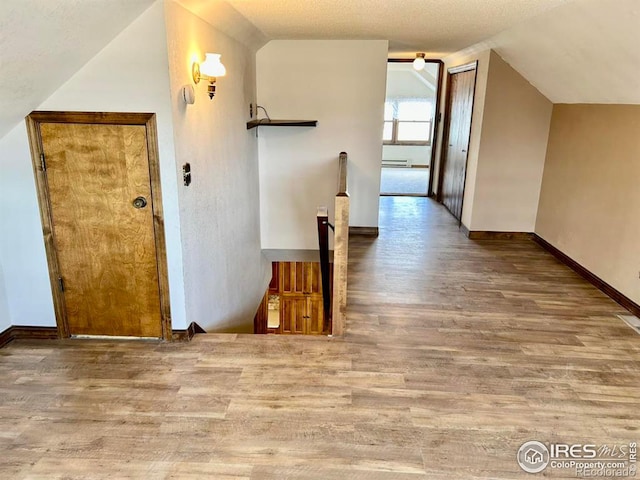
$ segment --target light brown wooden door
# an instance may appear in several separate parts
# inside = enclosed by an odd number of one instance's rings
[[[305,326],[307,321],[307,300],[305,296],[301,295],[295,295],[293,296],[282,296],[280,306],[280,328],[278,333],[285,334],[305,334],[306,330]]]
[[[273,293],[277,293],[280,297],[280,326],[272,333],[285,334],[294,334],[317,335],[328,334],[323,328],[324,315],[322,289],[322,282],[319,262],[277,262],[277,277],[278,291]],[[263,332],[271,331],[263,326],[256,328],[256,331]],[[257,319],[264,323],[264,319]]]
[[[327,333],[323,331],[323,301],[322,296],[312,295],[282,295],[280,304],[281,312],[281,319],[280,328],[277,333],[287,334],[322,335]]]
[[[323,300],[322,296],[310,295],[307,299],[307,312],[308,318],[306,324],[306,329],[305,334],[312,335],[318,335],[327,334],[324,330],[324,313]]]
[[[439,195],[439,199],[456,218],[460,221],[462,213],[467,162],[471,128],[471,124],[475,86],[476,68],[475,63],[459,70],[454,69],[450,70],[445,130],[446,136],[444,147],[443,164],[441,169]]]
[[[52,237],[62,293],[64,314],[69,334],[154,337],[162,337],[161,306],[147,135],[145,125],[125,125],[42,122],[40,126],[41,146],[46,164],[45,173],[52,229]]]

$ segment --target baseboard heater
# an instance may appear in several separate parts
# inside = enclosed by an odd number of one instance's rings
[[[411,167],[411,160],[409,159],[383,159],[382,162],[382,167],[397,167],[406,168]]]

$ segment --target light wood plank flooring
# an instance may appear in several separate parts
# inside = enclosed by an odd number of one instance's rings
[[[173,478],[342,480],[574,478],[569,470],[532,475],[521,472],[514,457],[523,441],[613,443],[640,439],[640,337],[614,315],[626,312],[530,241],[473,241],[464,237],[449,214],[427,198],[382,198],[381,231],[379,239],[353,238],[350,245],[348,331],[344,339],[290,336],[200,335],[189,344],[162,344],[141,342],[66,341],[14,342],[0,352],[0,479],[137,478],[152,479]]]

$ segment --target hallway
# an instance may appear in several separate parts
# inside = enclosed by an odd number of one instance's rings
[[[443,207],[426,198],[386,197],[381,198],[380,235],[377,239],[353,237],[350,243],[348,333],[344,338],[242,335],[197,335],[190,344],[89,341],[14,342],[0,352],[0,478],[178,478],[344,480],[533,478],[519,469],[515,453],[525,440],[617,445],[639,440],[640,338],[615,315],[626,312],[530,241],[473,241],[466,238]],[[574,478],[576,472],[553,470],[552,478]]]
[[[427,196],[430,171],[428,168],[410,168],[388,167],[381,168],[381,184],[380,189],[381,195],[406,195]]]

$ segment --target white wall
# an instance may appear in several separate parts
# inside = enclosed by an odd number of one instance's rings
[[[431,146],[423,145],[383,145],[383,153],[382,158],[383,160],[394,159],[408,159],[411,161],[411,165],[416,166],[429,166],[431,155]]]
[[[8,300],[6,293],[5,280],[3,272],[2,266],[0,263],[0,332],[4,331],[11,326],[11,321],[9,309]]]
[[[518,24],[483,42],[484,48],[492,48],[554,103],[640,104],[640,77],[637,72],[640,61],[640,38],[638,0],[581,0],[568,2]]]
[[[159,0],[147,10],[40,106],[40,110],[155,112],[157,116],[160,161],[169,275],[172,324],[173,329],[186,329],[180,234],[180,227],[178,219],[177,177],[174,150],[163,3]],[[6,288],[12,325],[56,326],[31,161],[25,126],[22,122],[0,141],[0,169],[11,174],[0,176],[0,229],[4,233],[0,239],[0,262],[3,266],[5,277],[11,279]]]
[[[377,226],[382,146],[382,133],[388,47],[388,41],[296,41],[278,40],[266,44],[257,54],[257,81],[258,103],[266,108],[273,119],[315,119],[320,122],[316,128],[280,127],[259,127],[260,184],[262,247],[268,249],[317,249],[316,208],[320,205],[328,206],[332,215],[333,199],[336,193],[338,154],[345,150],[349,156],[349,192],[351,196],[350,224],[354,226]]]
[[[437,82],[438,75],[433,76],[430,72],[425,72],[424,76],[420,73],[414,70],[411,63],[401,63],[399,64],[389,63],[396,68],[389,68],[387,73],[386,98],[400,98],[404,97],[411,98],[429,98],[433,101],[436,93],[435,89]],[[437,71],[437,64],[428,64],[431,67],[433,65]],[[400,65],[403,69],[401,70],[395,65]]]
[[[191,163],[192,183],[189,187],[179,186],[180,211],[184,264],[184,277],[188,320],[196,322],[209,332],[224,331],[252,332],[254,315],[268,285],[271,274],[270,266],[261,254],[259,188],[257,146],[254,131],[247,131],[246,123],[249,119],[249,103],[255,103],[255,53],[242,42],[231,38],[174,2],[166,2],[166,11],[173,121],[177,163],[179,167],[186,162]],[[186,84],[192,84],[191,69],[193,58],[203,59],[205,52],[219,53],[227,71],[226,76],[218,79],[216,96],[210,101],[205,80],[196,85],[196,103],[186,106],[180,96],[180,88]]]
[[[491,51],[481,135],[471,222],[466,224],[470,230],[487,231],[534,232],[551,118],[552,103],[498,55]]]
[[[0,169],[3,173],[0,177],[0,241],[0,260],[5,278],[12,280],[5,283],[7,302],[12,325],[56,326],[55,319],[38,204],[25,124],[21,122],[0,140]]]

